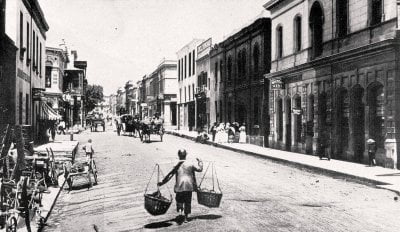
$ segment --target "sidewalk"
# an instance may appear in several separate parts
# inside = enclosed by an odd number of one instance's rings
[[[43,194],[41,211],[41,215],[44,219],[45,224],[47,220],[50,215],[53,208],[61,191],[62,190],[65,183],[65,181],[62,177],[58,180],[61,181],[62,179],[62,184],[60,181],[59,186],[54,186],[48,187],[49,193],[48,193]],[[56,141],[55,141],[59,146],[65,143],[65,144],[70,145],[71,143],[69,135],[57,135],[56,137]],[[31,221],[31,227],[32,231],[38,231],[38,225],[37,225],[35,220]],[[20,228],[19,226],[18,231],[27,231],[27,227],[26,229],[25,224],[24,222],[20,224],[24,226]],[[52,143],[51,141],[50,143],[42,145],[41,146],[51,145]],[[23,220],[23,218],[20,219]]]
[[[310,169],[324,174],[347,177],[357,180],[371,183],[377,187],[393,191],[400,195],[400,170],[394,169],[390,169],[377,166],[373,167],[370,167],[364,164],[361,164],[331,159],[330,161],[324,160],[320,160],[317,156],[307,155],[300,153],[289,152],[285,151],[262,147],[250,144],[228,143],[218,144],[208,140],[207,144],[233,151],[268,159],[287,164]],[[173,130],[167,130],[166,133],[193,140],[197,137],[197,132],[193,131]]]

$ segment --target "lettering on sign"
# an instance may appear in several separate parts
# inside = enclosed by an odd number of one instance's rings
[[[209,39],[205,41],[197,47],[197,53],[200,53],[206,49],[210,47],[211,47],[212,43],[212,41],[210,37]]]
[[[18,68],[17,71],[17,76],[22,79],[28,82],[30,82],[30,76],[24,72],[22,72],[24,71]]]
[[[300,115],[302,114],[302,110],[298,108],[293,108],[292,111],[293,114]]]
[[[284,89],[284,85],[282,81],[283,80],[276,80],[272,82],[271,85],[271,89],[274,90],[279,90]]]

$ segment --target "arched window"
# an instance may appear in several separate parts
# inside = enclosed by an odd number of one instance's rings
[[[321,55],[322,55],[323,49],[323,25],[324,21],[323,12],[322,8],[319,2],[314,2],[313,6],[311,8],[310,19],[311,39],[311,43],[312,51],[311,58],[315,58]]]
[[[301,50],[302,38],[302,28],[301,24],[302,22],[301,16],[296,16],[294,20],[294,51],[297,52]]]
[[[341,37],[347,35],[348,25],[348,0],[338,0],[337,3],[337,32],[339,37]]]
[[[237,56],[237,60],[236,65],[237,63],[237,69],[238,79],[240,79],[242,74],[242,51],[239,51]]]
[[[232,59],[230,56],[228,57],[227,66],[228,82],[230,82],[232,77]]]
[[[246,51],[244,48],[242,51],[241,63],[242,67],[241,70],[242,68],[242,75],[243,77],[241,78],[245,79],[246,73]]]
[[[282,58],[283,56],[283,30],[282,26],[278,26],[276,31],[276,35],[277,51],[277,58]]]
[[[259,70],[259,58],[260,54],[259,47],[258,43],[256,43],[253,48],[253,64],[255,77],[258,74]]]
[[[384,126],[384,106],[385,108],[384,96],[383,85],[377,82],[375,82],[368,87],[368,94],[369,116],[369,130],[370,138],[374,139],[378,148],[384,148],[385,133]]]
[[[47,61],[46,64],[45,79],[45,88],[51,88],[52,80],[51,76],[52,66],[47,65]]]
[[[276,105],[277,109],[276,108],[278,118],[277,119],[277,139],[278,141],[282,141],[283,139],[283,102],[282,98],[279,98]]]

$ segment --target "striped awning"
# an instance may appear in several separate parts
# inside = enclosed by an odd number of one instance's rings
[[[46,120],[61,120],[62,118],[63,117],[56,112],[45,102],[41,102],[41,107],[40,118]]]

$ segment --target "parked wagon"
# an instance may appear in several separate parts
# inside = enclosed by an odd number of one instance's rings
[[[77,162],[73,164],[69,165],[65,164],[64,167],[64,172],[66,175],[66,180],[70,191],[71,190],[72,190],[74,179],[81,177],[82,178],[86,178],[88,182],[88,189],[93,186],[93,184],[97,185],[97,167],[95,162],[93,158],[92,157],[86,162]],[[93,183],[92,180],[92,176],[93,178]]]

